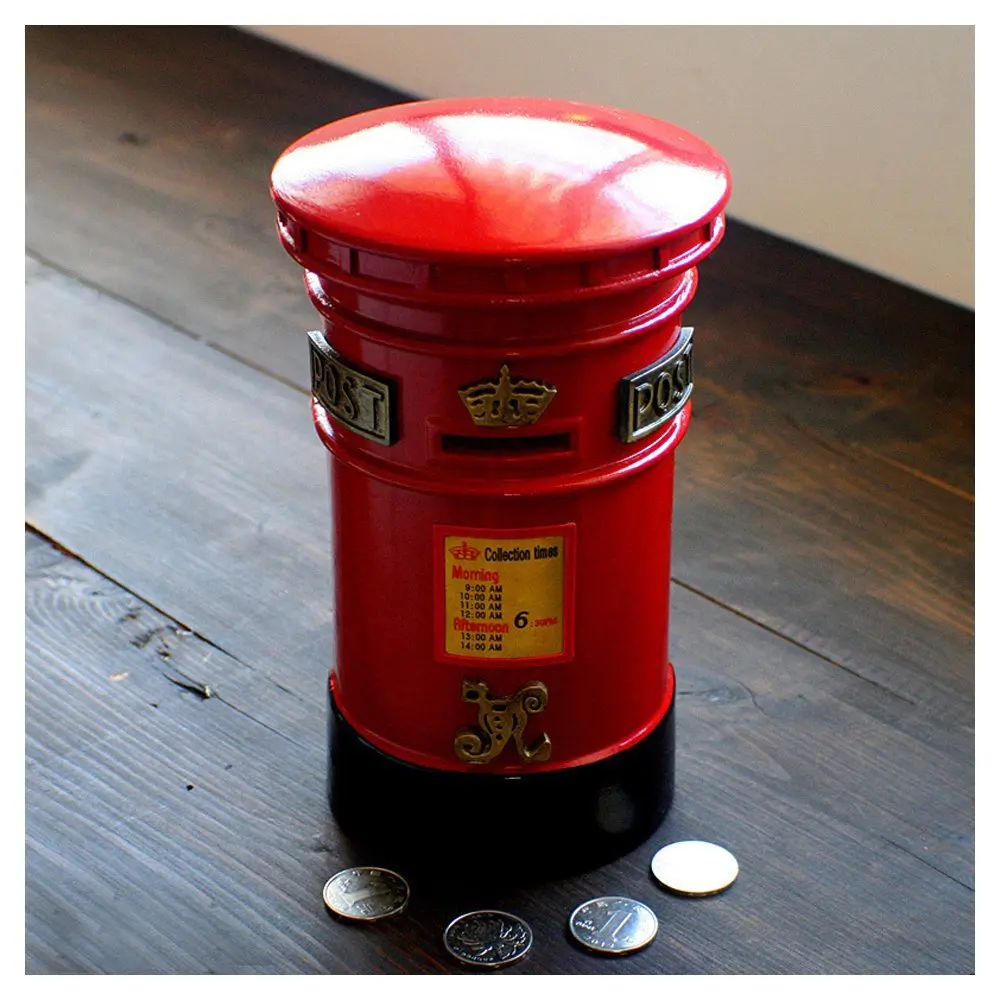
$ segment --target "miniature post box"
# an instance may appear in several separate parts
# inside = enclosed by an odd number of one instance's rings
[[[335,653],[329,680],[332,808],[348,834],[409,846],[428,858],[451,858],[459,867],[471,846],[519,864],[599,860],[623,852],[651,834],[664,817],[673,793],[675,680],[667,649],[674,454],[691,421],[693,331],[681,318],[696,289],[696,265],[720,242],[730,184],[726,163],[708,144],[678,127],[640,114],[556,100],[492,98],[415,102],[356,115],[312,131],[282,153],[271,176],[280,241],[305,271],[306,290],[322,322],[309,336],[315,429],[330,455]]]

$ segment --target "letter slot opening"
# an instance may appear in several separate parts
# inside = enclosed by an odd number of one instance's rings
[[[543,454],[570,454],[573,450],[573,440],[570,431],[543,435],[521,436],[472,436],[442,433],[441,438],[441,450],[449,454],[483,455],[516,457]]]

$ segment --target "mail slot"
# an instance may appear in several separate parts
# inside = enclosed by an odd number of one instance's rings
[[[691,421],[693,331],[681,319],[696,290],[696,266],[721,240],[730,182],[726,164],[707,143],[676,126],[633,112],[556,100],[492,98],[416,102],[372,111],[323,126],[294,143],[279,157],[271,177],[280,241],[300,266],[320,323],[308,336],[315,428],[329,455],[332,515],[334,660],[329,674],[330,796],[335,816],[349,835],[461,864],[468,848],[527,866],[593,862],[624,852],[652,833],[663,819],[673,795],[675,678],[668,647],[674,453]]]

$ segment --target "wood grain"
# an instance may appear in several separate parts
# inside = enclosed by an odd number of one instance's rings
[[[384,973],[455,972],[439,946],[446,920],[468,907],[499,906],[523,915],[537,934],[533,953],[510,973],[967,972],[972,966],[968,762],[959,763],[879,720],[894,700],[704,600],[681,591],[676,597],[680,659],[688,665],[679,704],[679,785],[675,809],[650,846],[594,873],[534,886],[496,877],[498,860],[478,859],[474,842],[458,847],[454,873],[413,874],[414,902],[402,920],[364,929],[329,920],[319,893],[327,876],[344,864],[384,862],[345,842],[329,818],[323,793],[323,699],[300,697],[253,665],[240,662],[41,538],[27,536],[28,771],[28,972],[181,973]],[[662,921],[662,933],[647,951],[616,963],[580,953],[564,940],[565,919],[576,902],[605,892],[630,893],[650,903]],[[738,883],[720,898],[696,901],[670,897],[653,887],[647,869],[654,845],[687,837],[710,837],[730,846],[743,866]],[[204,699],[176,682],[207,684],[214,694]]]

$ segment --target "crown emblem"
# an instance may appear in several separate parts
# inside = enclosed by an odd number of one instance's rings
[[[534,424],[543,414],[556,394],[556,387],[538,380],[511,379],[508,364],[503,364],[499,379],[486,380],[459,389],[458,393],[477,426],[514,426]]]
[[[460,560],[476,560],[480,554],[480,550],[469,545],[465,540],[462,545],[453,547],[449,550],[453,557]]]

